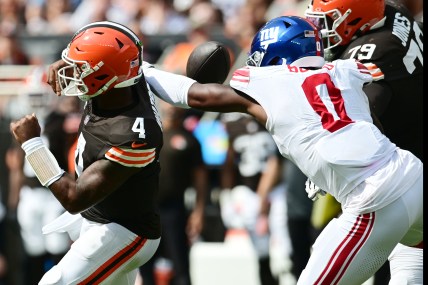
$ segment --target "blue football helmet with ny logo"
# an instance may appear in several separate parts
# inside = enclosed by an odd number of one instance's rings
[[[324,65],[324,53],[320,31],[311,23],[304,18],[297,16],[281,16],[267,22],[257,33],[254,38],[251,46],[250,55],[247,61],[247,65],[252,66],[259,66],[281,65],[286,64],[301,67],[320,67]]]

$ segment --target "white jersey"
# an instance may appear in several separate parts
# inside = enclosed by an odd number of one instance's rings
[[[273,137],[282,155],[295,163],[315,184],[335,197],[340,203],[349,202],[348,194],[392,159],[397,148],[372,122],[368,100],[362,89],[364,84],[371,82],[372,77],[366,68],[351,58],[350,60],[338,60],[324,65],[322,69],[312,70],[290,66],[245,67],[236,71],[230,82],[231,87],[241,91],[253,98],[261,105],[267,114],[266,127]],[[407,179],[406,175],[393,175],[376,187],[371,195],[377,196],[384,191],[391,191],[397,184],[404,193],[409,187],[404,187]],[[389,203],[400,195],[396,193],[389,199],[383,199],[382,203]],[[416,163],[415,169],[422,169],[421,164]],[[372,197],[365,197],[366,202],[374,199]]]

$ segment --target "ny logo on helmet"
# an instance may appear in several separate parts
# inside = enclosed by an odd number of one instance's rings
[[[275,26],[277,27],[273,27],[263,30],[260,31],[260,41],[261,47],[262,45],[264,49],[267,49],[268,45],[270,44],[278,41],[279,30],[279,26]]]

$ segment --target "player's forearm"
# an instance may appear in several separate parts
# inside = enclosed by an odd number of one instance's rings
[[[190,107],[204,111],[221,112],[242,112],[246,114],[249,102],[239,95],[231,88],[227,86],[219,84],[199,84],[194,80],[182,75],[177,75],[151,67],[144,69],[145,78],[151,89],[154,94],[161,99],[177,107],[186,108]]]
[[[72,176],[61,169],[56,159],[40,137],[35,137],[22,143],[22,149],[24,150],[26,159],[30,165],[42,185],[50,189],[54,195],[66,210],[73,214],[78,213],[90,207],[100,201],[117,187],[116,183],[108,182],[103,182],[99,173],[105,171],[100,168],[108,162],[100,163],[101,167],[96,165],[89,170],[84,172],[84,177],[79,184]],[[114,176],[109,171],[108,176]]]
[[[75,214],[81,212],[86,209],[90,207],[93,203],[88,200],[80,199],[77,190],[77,184],[73,176],[67,173],[65,173],[61,178],[53,183],[48,187],[53,194],[66,210],[72,214]]]
[[[49,187],[54,194],[64,207],[72,214],[81,212],[93,206],[115,191],[132,176],[139,172],[141,168],[133,167],[125,167],[117,163],[112,162],[106,159],[100,159],[90,165],[82,172],[76,181],[70,174],[65,174],[58,180]]]
[[[149,85],[151,90],[156,96],[165,101],[177,107],[184,108],[189,108],[187,100],[187,96],[190,86],[196,82],[195,80],[189,78],[184,76],[171,73],[160,70],[153,67],[149,67],[144,69],[144,73],[146,80]]]

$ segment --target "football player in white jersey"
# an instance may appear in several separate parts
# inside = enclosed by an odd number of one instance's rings
[[[256,35],[252,44],[248,65],[235,71],[229,86],[216,84],[200,84],[184,76],[171,74],[146,65],[144,73],[152,91],[165,100],[177,106],[195,108],[208,111],[248,113],[261,122],[272,135],[282,155],[294,162],[311,181],[337,199],[342,205],[343,213],[340,217],[331,221],[314,243],[311,257],[297,284],[361,284],[373,275],[387,259],[392,250],[398,243],[417,247],[423,245],[423,163],[410,152],[400,149],[386,137],[374,123],[367,97],[361,88],[372,81],[370,73],[363,65],[353,59],[324,62],[321,35],[316,28],[301,17],[283,16],[269,21]]]

